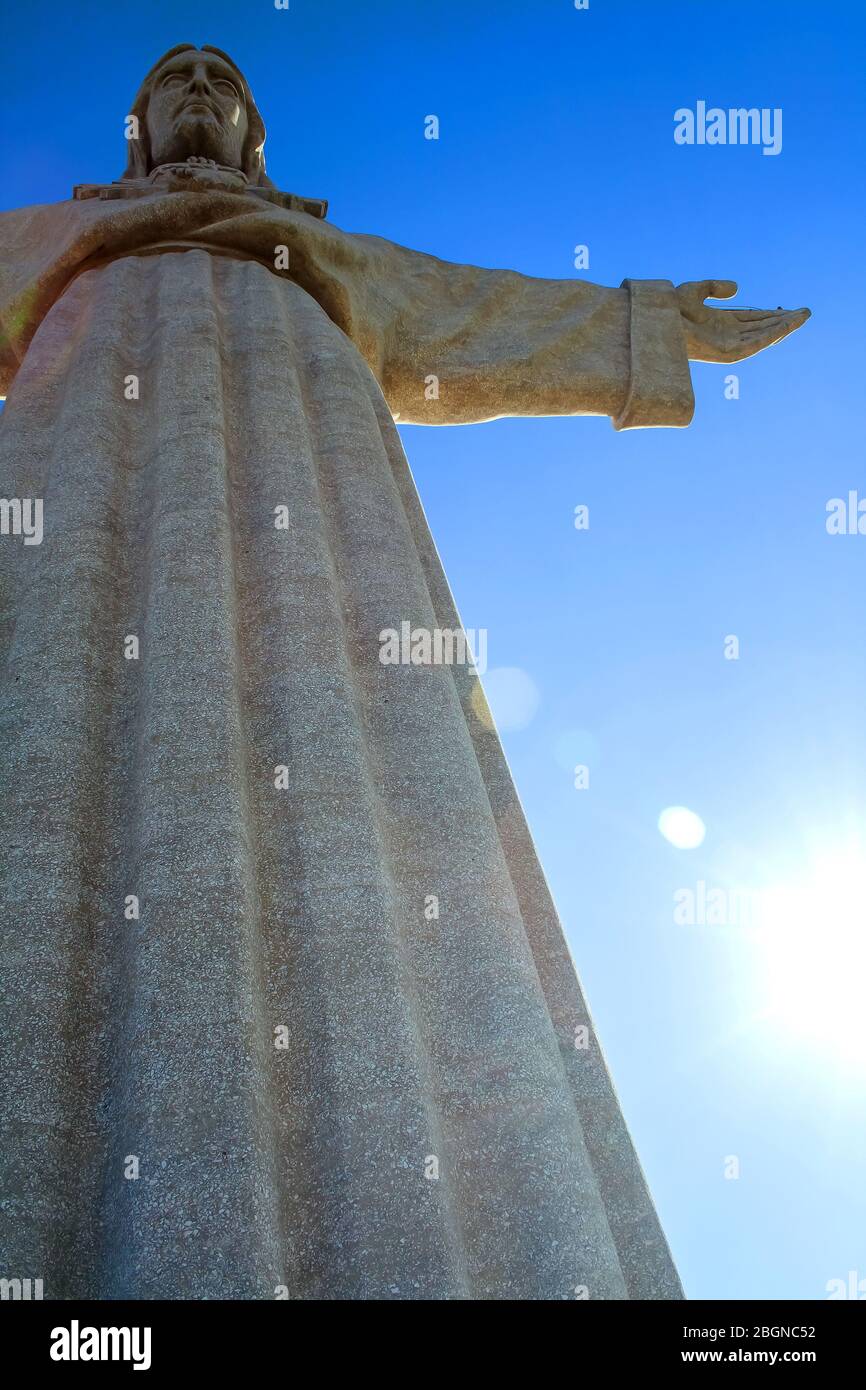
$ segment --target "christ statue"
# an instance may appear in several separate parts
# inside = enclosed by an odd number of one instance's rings
[[[79,184],[70,200],[0,216],[0,491],[6,520],[40,514],[40,531],[0,536],[0,622],[3,969],[0,1219],[1,1275],[42,1280],[46,1299],[670,1299],[683,1294],[610,1079],[424,516],[394,422],[451,426],[511,416],[606,415],[617,429],[688,425],[694,406],[689,360],[735,363],[783,339],[808,313],[707,306],[736,292],[730,281],[625,280],[619,288],[457,265],[328,223],[325,202],[279,191],[264,172],[264,125],[244,76],[223,51],[179,45],[149,70],[127,119],[128,167],[114,184]],[[434,634],[405,659],[383,660],[382,633]]]

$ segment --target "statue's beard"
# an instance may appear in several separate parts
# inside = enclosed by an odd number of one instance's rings
[[[201,111],[194,111],[180,114],[175,122],[170,139],[159,148],[153,161],[155,165],[184,161],[191,156],[204,157],[223,165],[239,168],[240,164],[235,144],[215,114]]]

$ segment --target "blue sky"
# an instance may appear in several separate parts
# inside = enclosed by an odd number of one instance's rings
[[[866,487],[862,449],[864,13],[860,0],[594,0],[580,13],[570,0],[414,4],[389,0],[291,0],[288,12],[265,2],[103,4],[52,7],[37,27],[28,8],[4,15],[2,208],[65,199],[74,183],[118,178],[124,163],[123,119],[146,68],[175,42],[208,42],[227,49],[247,74],[269,129],[268,172],[282,189],[329,198],[331,220],[457,261],[618,285],[623,277],[738,280],[740,304],[813,308],[813,320],[790,341],[740,366],[740,399],[724,399],[725,367],[695,366],[696,420],[689,430],[615,433],[605,419],[509,421],[460,429],[403,429],[404,443],[466,626],[487,628],[490,667],[524,671],[538,692],[537,709],[520,729],[507,676],[488,680],[504,743],[673,1253],[690,1297],[824,1298],[828,1279],[866,1276],[866,1066],[862,998],[866,794],[864,536],[827,536],[826,501]],[[673,111],[697,103],[783,109],[783,151],[773,158],[752,147],[675,145]],[[801,907],[762,935],[737,925],[677,926],[672,895],[701,881],[715,887],[790,892]],[[700,848],[678,851],[657,832],[659,811],[681,803],[696,810],[708,828]],[[572,766],[589,765],[590,789],[574,789]],[[589,245],[589,271],[574,270],[573,246]],[[440,117],[440,140],[423,139],[425,115]],[[590,531],[574,530],[576,505],[590,506]],[[740,660],[723,659],[726,635],[740,638]],[[855,1037],[839,1044],[840,1014],[852,1021]],[[739,1158],[739,1178],[724,1177],[729,1157]]]

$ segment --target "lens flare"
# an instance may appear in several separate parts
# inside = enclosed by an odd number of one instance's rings
[[[696,848],[703,843],[706,831],[703,821],[696,813],[683,806],[672,806],[663,810],[658,819],[658,830],[674,847],[682,849]]]

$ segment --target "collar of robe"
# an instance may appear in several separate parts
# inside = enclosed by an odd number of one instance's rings
[[[303,212],[319,219],[327,217],[328,200],[303,197],[268,187],[250,184],[246,175],[242,171],[225,166],[190,163],[189,161],[158,166],[145,179],[117,180],[109,184],[80,184],[73,187],[73,199],[78,200],[96,198],[103,200],[133,199],[159,192],[165,193],[180,192],[184,193],[220,191],[255,197],[289,210]]]

